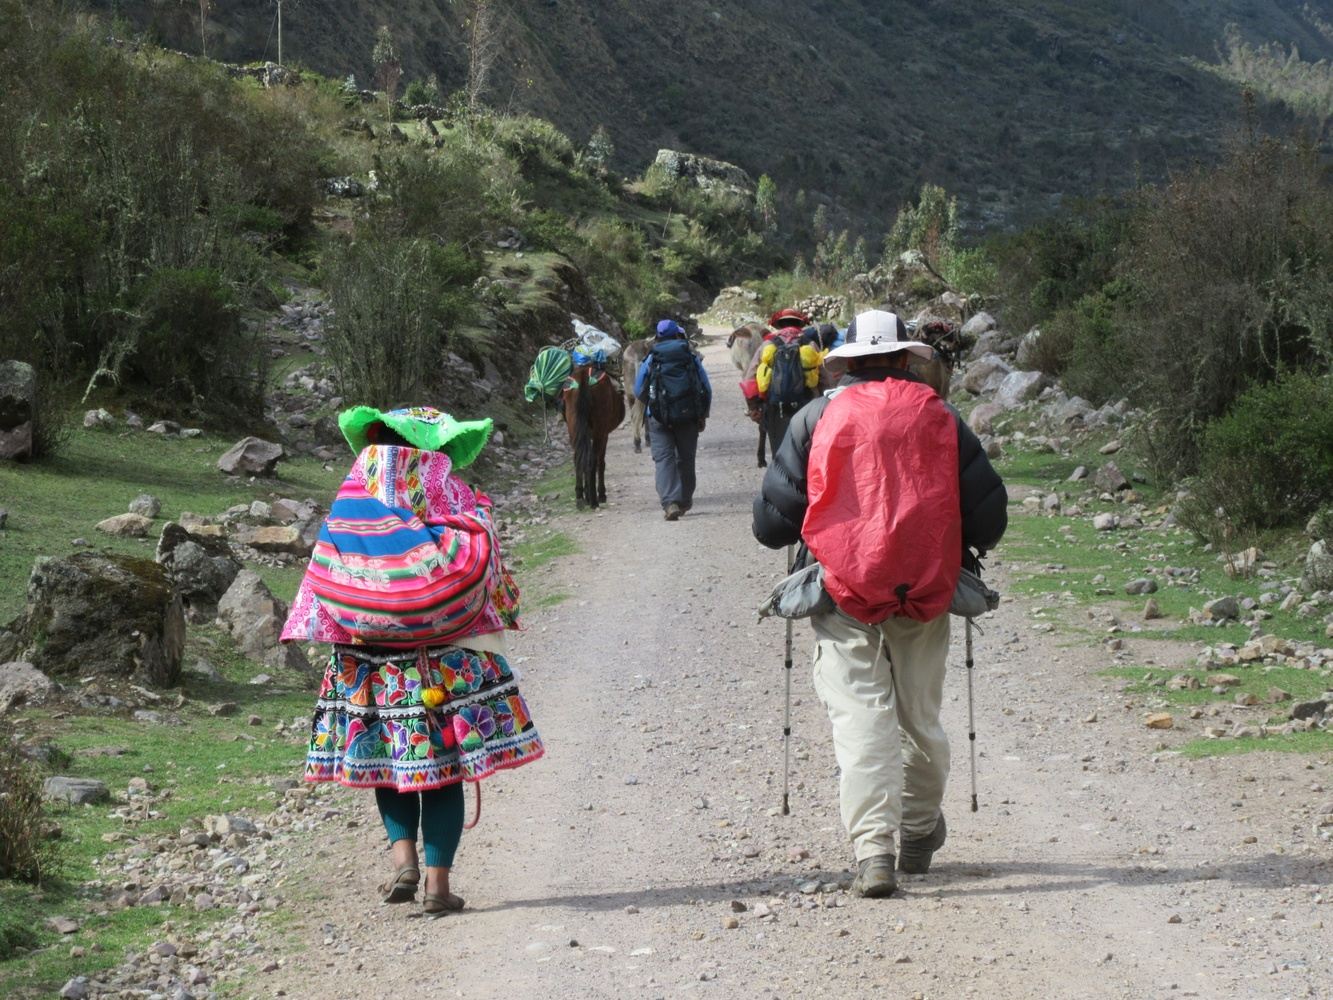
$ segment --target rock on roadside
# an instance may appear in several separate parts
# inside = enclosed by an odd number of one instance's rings
[[[251,436],[239,440],[218,459],[217,468],[224,473],[231,475],[250,475],[268,477],[272,476],[278,462],[285,457],[285,451],[281,445]]]

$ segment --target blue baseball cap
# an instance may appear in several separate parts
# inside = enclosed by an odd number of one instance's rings
[[[658,324],[656,328],[656,334],[657,338],[666,338],[678,336],[683,337],[685,333],[684,329],[675,321],[670,319],[663,319]]]

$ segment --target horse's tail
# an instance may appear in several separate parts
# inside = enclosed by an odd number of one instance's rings
[[[574,460],[576,476],[580,482],[587,482],[589,476],[595,476],[596,462],[591,422],[593,403],[588,368],[580,368],[575,371],[574,376],[577,386],[577,395],[575,415],[574,452]]]

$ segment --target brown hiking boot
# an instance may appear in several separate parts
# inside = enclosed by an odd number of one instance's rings
[[[683,511],[680,505],[673,502],[666,507],[664,513],[665,520],[670,521],[678,521],[682,515]]]
[[[933,855],[945,842],[947,835],[947,828],[944,816],[941,811],[933,832],[923,837],[915,838],[902,837],[900,843],[899,870],[910,874],[925,874],[929,871]]]
[[[853,893],[864,898],[888,898],[897,890],[897,882],[894,872],[895,859],[893,853],[866,858],[858,863],[858,871],[850,889]]]

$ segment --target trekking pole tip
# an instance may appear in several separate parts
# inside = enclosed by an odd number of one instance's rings
[[[790,814],[789,802],[787,794],[784,793],[782,807],[782,815],[786,816]]]
[[[978,812],[978,802],[977,797],[974,793],[971,798],[971,812],[975,813]]]

